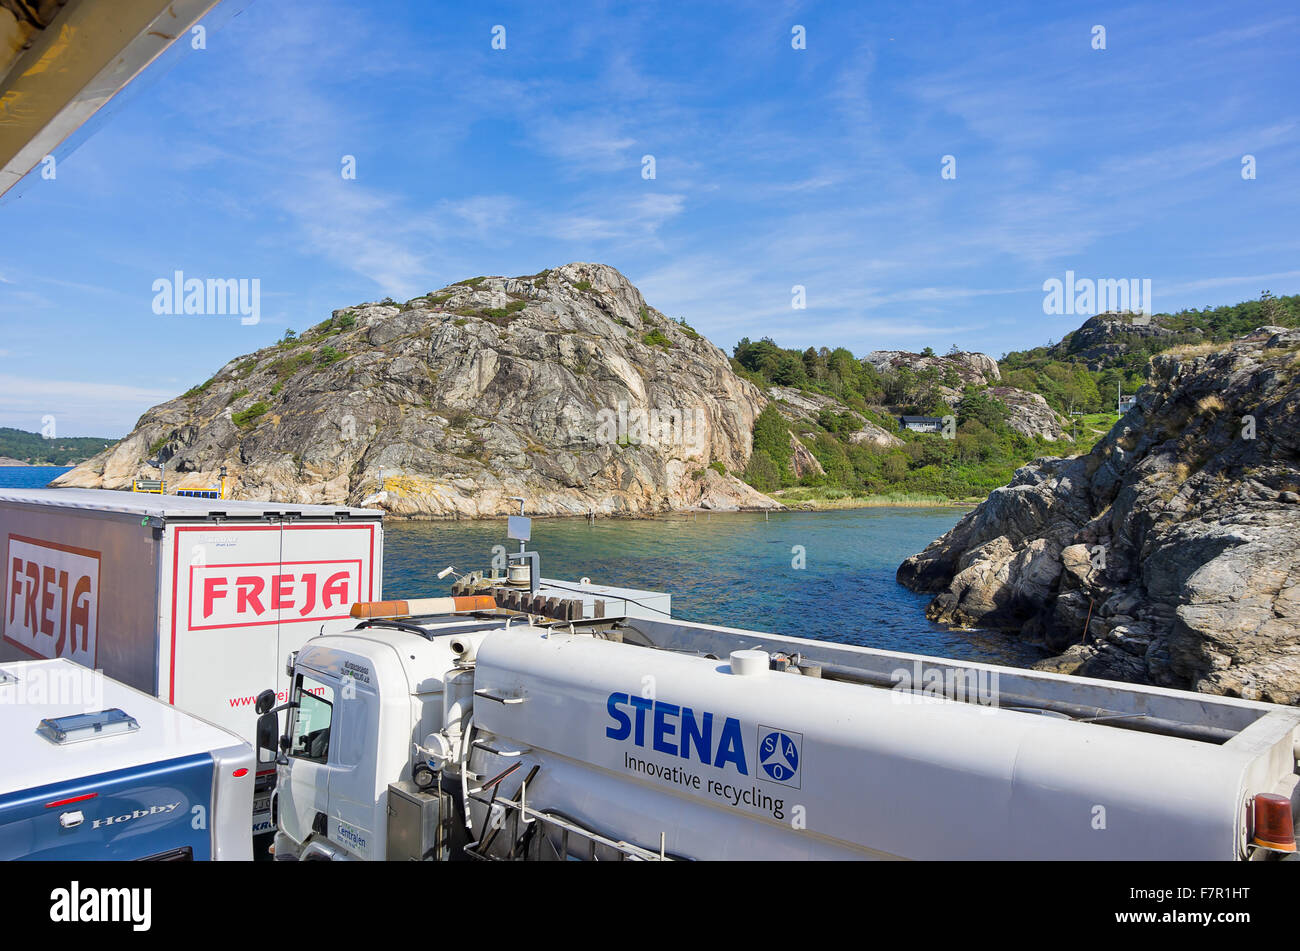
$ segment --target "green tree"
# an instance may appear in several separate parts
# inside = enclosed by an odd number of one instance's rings
[[[755,420],[753,431],[753,452],[764,452],[781,473],[788,470],[793,453],[790,443],[789,425],[772,404],[768,404]]]
[[[802,358],[790,352],[782,352],[775,360],[775,365],[769,370],[769,376],[772,381],[780,385],[797,387],[806,384],[808,379]]]
[[[982,428],[996,432],[1004,428],[1011,411],[1006,405],[982,389],[975,389],[965,394],[958,403],[956,413],[959,426],[971,422],[979,423]]]
[[[757,450],[752,453],[743,473],[743,480],[754,488],[762,492],[770,492],[780,487],[782,481],[780,472],[770,456],[764,450]]]

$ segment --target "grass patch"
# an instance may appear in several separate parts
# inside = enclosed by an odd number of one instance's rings
[[[314,356],[313,352],[306,351],[292,356],[282,358],[273,362],[268,369],[275,374],[277,381],[282,382],[290,377],[312,361]]]
[[[1235,341],[1230,340],[1221,342],[1209,342],[1185,344],[1172,347],[1162,353],[1178,358],[1193,358],[1223,351],[1231,348]]]
[[[259,401],[242,411],[232,414],[232,421],[241,428],[246,428],[254,424],[257,419],[269,411],[269,404]]]
[[[797,487],[775,491],[768,494],[785,503],[809,503],[841,508],[887,506],[941,506],[971,504],[983,501],[983,497],[973,497],[967,500],[952,499],[943,495],[905,492],[888,492],[869,495],[858,495],[841,488],[819,486],[815,487]]]
[[[189,398],[201,394],[210,388],[215,378],[210,378],[203,383],[191,388],[182,394],[182,398]]]
[[[671,341],[660,329],[656,328],[643,335],[642,342],[649,346],[657,346],[666,349],[670,349],[673,345]]]

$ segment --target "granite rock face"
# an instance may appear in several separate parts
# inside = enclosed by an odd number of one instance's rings
[[[1140,390],[1136,405],[1088,455],[1032,462],[942,537],[898,568],[898,581],[913,589],[936,593],[926,612],[935,621],[1008,630],[1045,644],[1058,655],[1041,665],[1048,669],[1286,703],[1300,703],[1300,394],[1300,331],[1265,328],[1220,349],[1173,349],[1152,359],[1152,382]]]
[[[1006,386],[990,387],[989,393],[1009,408],[1010,414],[1006,422],[1010,428],[1028,437],[1039,436],[1049,441],[1055,441],[1063,436],[1062,419],[1048,404],[1040,394]]]
[[[904,445],[903,440],[879,425],[866,419],[836,399],[817,393],[800,391],[792,387],[770,386],[767,393],[778,412],[791,423],[815,423],[820,412],[824,409],[836,414],[849,413],[857,420],[858,429],[845,435],[846,440],[854,445],[868,444],[881,449],[888,449]],[[808,452],[802,445],[795,450],[797,461],[800,449]],[[818,463],[816,471],[823,471]]]
[[[955,352],[940,356],[932,356],[903,351],[871,351],[862,361],[881,373],[889,373],[905,368],[915,372],[938,370],[944,382],[937,388],[944,399],[953,404],[960,398],[966,386],[990,386],[1000,381],[1001,375],[996,360],[986,354],[974,352]]]
[[[511,496],[524,496],[531,514],[637,515],[696,507],[718,510],[780,507],[729,473],[742,471],[750,453],[753,421],[768,399],[758,388],[734,374],[726,356],[708,341],[647,305],[639,291],[617,270],[598,264],[576,263],[523,278],[474,278],[400,305],[387,300],[340,310],[302,336],[230,361],[206,384],[147,411],[129,436],[57,480],[58,485],[127,489],[133,478],[157,475],[142,464],[156,452],[167,462],[170,487],[214,486],[220,467],[227,466],[237,499],[380,505],[395,514],[422,517],[490,517],[519,511]]]

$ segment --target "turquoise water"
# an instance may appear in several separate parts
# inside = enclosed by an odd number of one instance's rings
[[[873,647],[1025,666],[1043,655],[1034,649],[1000,633],[951,632],[927,621],[923,612],[929,596],[909,592],[894,580],[899,563],[951,528],[966,510],[943,508],[871,508],[855,510],[778,513],[765,520],[761,514],[723,514],[628,520],[536,519],[530,548],[540,551],[544,577],[572,580],[587,576],[595,582],[671,593],[674,615],[685,619]],[[451,564],[463,572],[490,567],[493,545],[518,546],[505,538],[505,522],[388,522],[385,527],[384,596],[393,599],[450,593],[451,579],[437,580],[436,572]],[[40,487],[67,471],[67,467],[0,467],[0,487]],[[804,567],[796,568],[797,546],[802,546]]]
[[[674,516],[647,520],[534,519],[530,548],[541,553],[543,577],[573,580],[586,576],[595,582],[671,593],[673,615],[684,619],[888,649],[1025,666],[1044,655],[1004,634],[945,631],[923,615],[928,596],[909,592],[894,580],[899,563],[953,526],[966,510],[945,508],[870,508],[866,509],[773,514],[767,522],[761,513]],[[436,572],[451,564],[461,572],[490,567],[493,544],[517,550],[517,543],[506,540],[504,521],[481,522],[389,522],[385,528],[384,597],[403,598],[448,594],[453,579],[437,580]],[[805,567],[796,568],[797,546],[803,546]]]

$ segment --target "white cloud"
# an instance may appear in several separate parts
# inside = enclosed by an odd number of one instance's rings
[[[91,381],[71,381],[0,374],[0,424],[31,431],[40,431],[44,415],[53,415],[58,432],[108,436],[128,432],[143,412],[152,406],[175,397],[174,392],[129,385]]]
[[[1210,288],[1235,286],[1243,284],[1262,287],[1266,282],[1300,278],[1300,269],[1266,274],[1212,277],[1186,282],[1158,286],[1152,289],[1164,294],[1181,293]]]

